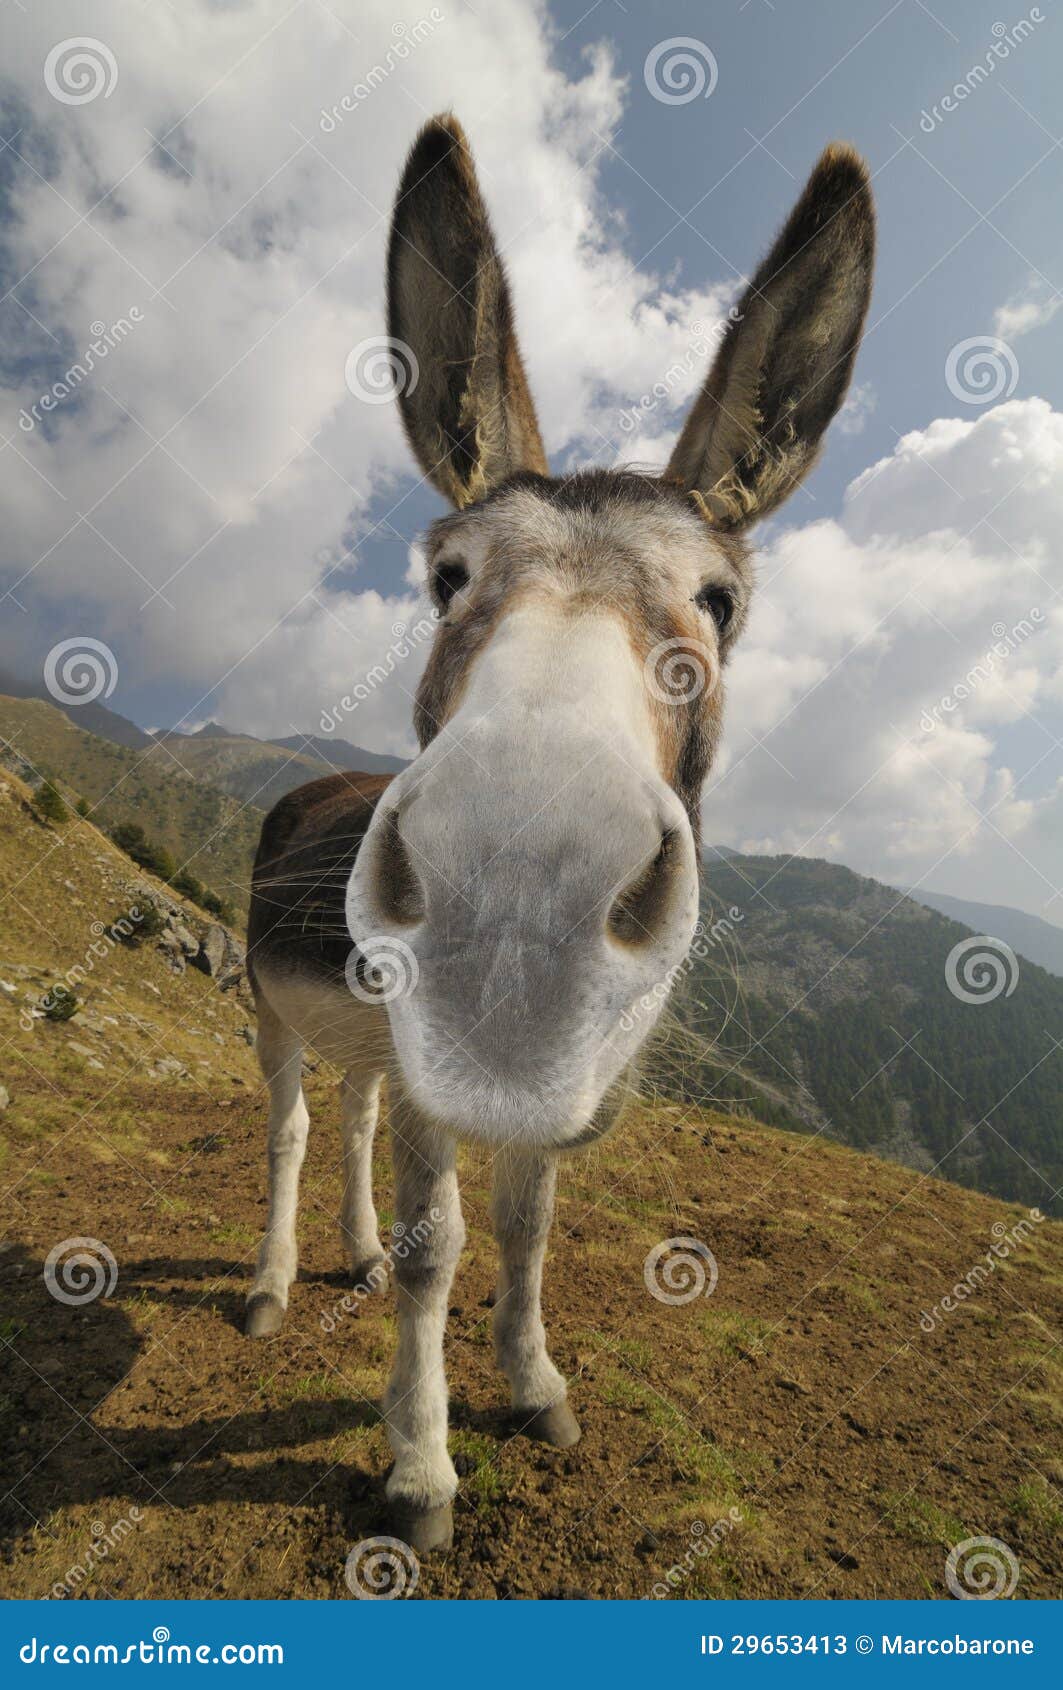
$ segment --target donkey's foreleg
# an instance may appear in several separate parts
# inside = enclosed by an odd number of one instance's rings
[[[517,1428],[531,1436],[563,1448],[577,1443],[581,1430],[567,1403],[565,1381],[549,1358],[541,1314],[541,1289],[544,1256],[553,1215],[556,1178],[556,1158],[510,1145],[503,1148],[495,1158],[491,1211],[495,1234],[500,1247],[501,1265],[493,1317],[496,1357],[510,1384]]]
[[[288,1301],[288,1292],[297,1270],[296,1219],[299,1175],[306,1148],[309,1119],[301,1087],[303,1043],[300,1037],[276,1014],[263,996],[257,1001],[258,1021],[257,1052],[271,1094],[268,1124],[269,1200],[267,1227],[259,1252],[254,1281],[248,1298],[245,1329],[250,1337],[270,1336],[280,1329]]]
[[[465,1234],[460,1210],[453,1139],[418,1120],[406,1106],[392,1109],[392,1142],[396,1184],[396,1216],[404,1231],[392,1254],[398,1293],[398,1351],[385,1402],[389,1437],[396,1461],[386,1487],[394,1531],[420,1553],[448,1547],[452,1539],[452,1503],[458,1480],[447,1450],[447,1392],[443,1362],[443,1337],[451,1283]]]
[[[372,1187],[373,1142],[378,1118],[382,1072],[364,1072],[352,1067],[341,1081],[341,1122],[345,1174],[340,1223],[341,1240],[355,1283],[368,1289],[386,1285],[385,1260],[380,1243]]]

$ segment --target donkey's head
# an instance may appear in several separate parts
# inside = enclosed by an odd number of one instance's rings
[[[609,1124],[625,1073],[658,1015],[668,980],[684,959],[698,915],[700,793],[721,732],[724,670],[746,618],[752,580],[745,530],[781,503],[805,476],[849,382],[870,292],[874,216],[865,167],[849,148],[826,150],[788,222],[730,319],[712,368],[661,477],[609,470],[551,479],[514,329],[509,291],[464,134],[451,117],[431,121],[414,144],[397,195],[388,260],[389,334],[406,348],[400,403],[409,440],[425,474],[456,508],[428,533],[428,576],[440,623],[415,705],[421,754],[388,788],[361,849],[347,896],[350,933],[370,961],[408,946],[401,994],[386,991],[401,1086],[422,1111],[462,1135],[563,1147],[588,1142]]]

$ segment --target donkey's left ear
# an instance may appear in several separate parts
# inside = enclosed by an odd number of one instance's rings
[[[523,469],[547,475],[548,467],[516,337],[508,286],[464,132],[452,115],[434,117],[422,130],[409,154],[394,206],[388,255],[388,334],[412,352],[414,363],[397,388],[408,439],[424,473],[459,509],[486,494],[510,474]]]
[[[795,489],[814,463],[823,433],[842,402],[849,383],[869,301],[874,251],[874,211],[866,165],[850,147],[835,145],[824,151],[785,227],[733,313],[712,368],[672,454],[664,476],[695,496],[715,526],[735,532],[772,511]]]

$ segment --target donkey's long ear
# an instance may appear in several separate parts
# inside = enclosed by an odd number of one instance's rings
[[[874,249],[874,212],[866,165],[851,148],[832,145],[821,156],[796,207],[732,316],[708,377],[679,438],[664,475],[697,496],[715,526],[736,531],[766,515],[792,492],[814,463],[823,432],[840,405],[849,383],[870,296]]]
[[[464,132],[450,115],[433,118],[421,131],[407,159],[393,214],[388,256],[389,336],[409,346],[417,363],[398,391],[402,416],[413,451],[426,475],[459,508],[482,496],[515,470],[530,469],[546,475],[548,468],[515,333],[508,287]]]

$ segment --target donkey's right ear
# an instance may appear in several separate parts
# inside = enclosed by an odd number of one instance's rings
[[[464,133],[453,116],[434,117],[421,131],[407,159],[393,211],[387,270],[389,336],[410,350],[395,363],[409,365],[398,380],[398,396],[406,433],[423,472],[459,509],[484,496],[509,475],[521,469],[547,474],[548,467],[515,333],[508,287]]]

